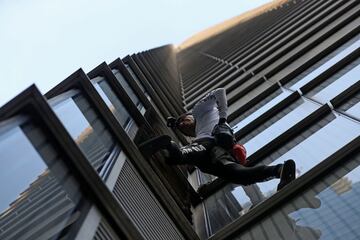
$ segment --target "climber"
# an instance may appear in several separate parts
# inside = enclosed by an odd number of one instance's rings
[[[280,179],[277,189],[281,189],[295,178],[295,162],[292,160],[288,160],[283,163],[272,166],[259,165],[252,167],[246,167],[246,153],[244,148],[240,145],[235,143],[233,132],[227,121],[227,102],[225,89],[220,88],[210,92],[204,97],[196,103],[191,113],[184,113],[176,119],[170,116],[167,120],[167,126],[177,129],[186,136],[195,138],[190,145],[179,147],[169,136],[164,135],[150,139],[139,145],[139,149],[146,158],[161,150],[167,150],[168,155],[165,160],[169,164],[187,164],[194,165],[204,172],[218,177],[233,183],[243,185],[247,185],[270,180],[276,178]]]

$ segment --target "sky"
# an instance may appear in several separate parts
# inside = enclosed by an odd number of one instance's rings
[[[167,44],[179,44],[194,34],[214,25],[271,1],[267,0],[228,0],[224,1],[206,0],[153,0],[149,1],[141,0],[31,0],[0,0],[0,107],[34,82],[43,94],[45,93],[72,73],[81,67],[87,73],[104,61],[108,63],[119,57],[153,48]]]

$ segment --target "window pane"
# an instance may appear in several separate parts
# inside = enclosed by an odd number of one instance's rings
[[[215,233],[219,230],[226,225],[230,223],[248,211],[251,206],[251,202],[249,197],[243,188],[233,184],[230,184],[213,194],[203,202],[206,210],[207,215],[207,219],[209,226],[209,236]]]
[[[360,131],[360,124],[338,115],[331,114],[322,119],[316,124],[307,129],[307,130],[287,143],[276,151],[265,158],[261,164],[274,165],[288,159],[295,159],[297,166],[297,178],[347,144],[358,136]],[[206,209],[209,215],[209,224],[211,225],[212,233],[214,233],[219,229],[250,210],[251,207],[259,203],[274,194],[279,180],[275,179],[267,182],[259,183],[245,187],[229,184],[215,194],[204,201]],[[322,148],[322,152],[317,150]]]
[[[129,72],[133,78],[137,83],[143,92],[145,93],[146,91],[144,86],[140,81],[130,66],[131,65],[125,64],[126,67]]]
[[[24,134],[19,126],[0,134],[0,157],[2,166],[0,169],[0,182],[3,183],[1,186],[1,192],[6,193],[0,199],[0,210],[3,211],[29,186],[29,183],[33,182],[39,176],[44,173],[47,167]],[[4,184],[7,182],[11,184]]]
[[[80,187],[65,167],[61,158],[49,142],[43,132],[31,124],[23,124],[3,131],[3,127],[0,127],[0,157],[2,166],[0,168],[0,178],[1,182],[0,187],[1,192],[0,205],[0,239],[62,239],[67,237],[72,231],[77,230],[70,227],[82,218],[79,214],[87,212],[82,208],[86,202],[82,197]]]
[[[92,81],[93,84],[96,89],[111,111],[124,129],[126,129],[131,122],[132,125],[136,125],[136,124],[126,109],[124,105],[120,100],[115,94],[108,83],[107,83],[105,79],[98,81]]]
[[[312,72],[306,74],[306,76],[301,79],[293,79],[295,80],[290,82],[285,86],[291,86],[290,88],[294,90],[298,90],[299,89],[303,86],[317,77],[325,71],[350,54],[358,48],[360,47],[360,35],[358,35],[331,54],[330,53],[331,57],[328,61],[319,66],[315,63],[316,69],[313,70],[311,67]]]
[[[351,160],[312,186],[284,205],[269,216],[262,220],[260,224],[255,225],[250,229],[240,235],[235,239],[243,239],[243,237],[251,233],[262,231],[267,233],[267,239],[292,239],[296,236],[297,239],[360,239],[360,233],[360,158],[358,152],[356,155],[351,157]]]
[[[264,164],[277,164],[289,159],[295,159],[297,166],[297,176],[302,175],[316,165],[331,155],[354,139],[359,136],[360,128],[360,124],[346,118],[337,115],[334,119],[319,130],[299,143],[293,148],[288,148],[280,149],[278,153],[274,153],[274,155],[281,154],[275,161],[272,161],[270,156],[263,161]],[[266,197],[272,195],[275,191],[278,180],[274,180],[258,184],[261,190]],[[321,148],[321,152],[317,150]],[[286,151],[285,154],[281,152]]]
[[[130,66],[131,65],[126,64],[125,65],[127,69],[131,75],[142,91],[148,100],[151,102],[151,98],[147,91],[146,90],[143,83],[141,82],[134,72]],[[146,110],[143,106],[140,110],[141,113],[144,114]],[[157,109],[157,108],[154,104],[155,109]],[[159,112],[158,109],[157,111]]]
[[[102,81],[93,82],[94,85],[96,89],[111,111],[119,122],[127,132],[132,140],[135,136],[138,130],[138,126],[128,112],[125,107],[120,100],[115,94],[112,90],[108,83],[104,80],[100,80]]]
[[[231,104],[228,109],[228,111],[230,114],[234,112],[256,97],[263,92],[270,88],[273,84],[266,81],[264,81],[253,89],[242,95],[241,97],[237,97],[236,101]],[[231,94],[232,95],[238,92],[240,92],[246,87],[244,86],[251,83],[249,82],[245,82],[244,85],[241,86],[235,90],[235,91],[228,95],[229,100],[231,98],[232,98]]]
[[[350,114],[350,115],[354,116],[359,119],[360,119],[360,103],[358,103],[348,109],[347,111],[346,109],[346,113]]]
[[[284,90],[279,89],[274,97],[271,94],[271,98],[263,102],[261,102],[262,104],[258,107],[256,106],[250,110],[252,110],[252,113],[246,117],[245,118],[244,115],[246,116],[246,113],[242,115],[244,118],[233,127],[233,128],[235,132],[239,130],[249,124],[253,121],[258,118],[265,113],[270,109],[275,106],[280,102],[290,95],[292,92]]]
[[[348,67],[354,67],[345,74],[339,78],[338,78],[331,83],[330,83],[326,81],[324,82],[325,86],[326,87],[312,97],[314,99],[323,103],[325,103],[329,101],[359,81],[360,69],[360,60],[359,58],[355,67],[351,66]]]
[[[119,70],[112,70],[115,76],[118,81],[128,94],[131,99],[133,102],[137,107],[140,111],[144,108],[143,105],[131,87],[128,83],[127,81],[120,72]],[[143,115],[143,112],[142,113]]]
[[[246,146],[248,156],[255,152],[287,130],[312,113],[321,107],[321,106],[308,101],[303,99],[299,99],[297,103],[291,105],[295,106],[293,110],[291,106],[287,108],[291,110],[283,116],[283,113],[278,114],[279,117],[276,116],[269,120],[259,128],[253,131],[253,133],[246,138],[241,139],[240,142],[244,143],[245,148]],[[300,105],[297,104],[300,103]]]
[[[114,149],[115,145],[114,139],[101,121],[86,99],[81,94],[77,94],[72,97],[68,98],[53,106],[53,109],[72,137],[86,156],[89,161],[98,172],[100,171],[111,155],[111,153]]]

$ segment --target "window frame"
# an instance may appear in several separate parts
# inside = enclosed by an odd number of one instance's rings
[[[41,124],[42,128],[46,135],[51,136],[51,140],[61,152],[64,157],[62,160],[64,165],[83,189],[83,194],[98,208],[102,215],[108,222],[112,224],[113,228],[120,237],[130,238],[134,238],[144,239],[136,228],[131,222],[127,215],[112,196],[112,194],[102,181],[98,174],[89,163],[84,155],[70,136],[45,99],[35,85],[30,86],[16,97],[6,104],[0,110],[0,120],[3,121],[16,116],[24,114],[29,116],[36,121]]]
[[[44,95],[45,97],[50,98],[54,97],[67,91],[73,89],[80,89],[89,102],[94,108],[94,110],[99,112],[99,117],[103,118],[104,123],[113,134],[114,138],[118,143],[121,148],[138,172],[144,181],[151,190],[174,223],[179,229],[182,234],[190,239],[198,239],[198,238],[182,211],[152,168],[151,167],[147,159],[145,159],[139,151],[135,144],[131,139],[107,106],[93,85],[90,79],[82,69],[79,69]],[[113,74],[110,69],[108,70]],[[131,101],[130,97],[128,100]]]
[[[141,102],[144,106],[146,110],[149,110],[152,106],[151,102],[149,100],[141,90],[139,86],[128,71],[125,66],[123,62],[119,57],[109,64],[109,66],[111,70],[115,69],[119,71],[125,79]],[[87,74],[90,76],[90,73]]]

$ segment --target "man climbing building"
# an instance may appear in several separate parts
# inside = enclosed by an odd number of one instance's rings
[[[187,164],[194,165],[204,172],[234,183],[242,185],[247,185],[270,180],[276,178],[280,178],[280,182],[277,189],[281,189],[295,178],[295,162],[292,160],[288,160],[281,164],[270,166],[261,165],[252,167],[246,167],[239,163],[245,156],[241,149],[235,143],[231,127],[227,123],[227,102],[225,89],[220,88],[210,92],[198,102],[195,105],[192,112],[183,114],[176,119],[172,117],[168,118],[168,126],[180,130],[184,135],[195,138],[191,144],[181,147],[171,140],[169,136],[165,135],[153,138],[139,145],[139,149],[146,158],[157,152],[164,149],[168,151],[167,163],[172,164]]]

